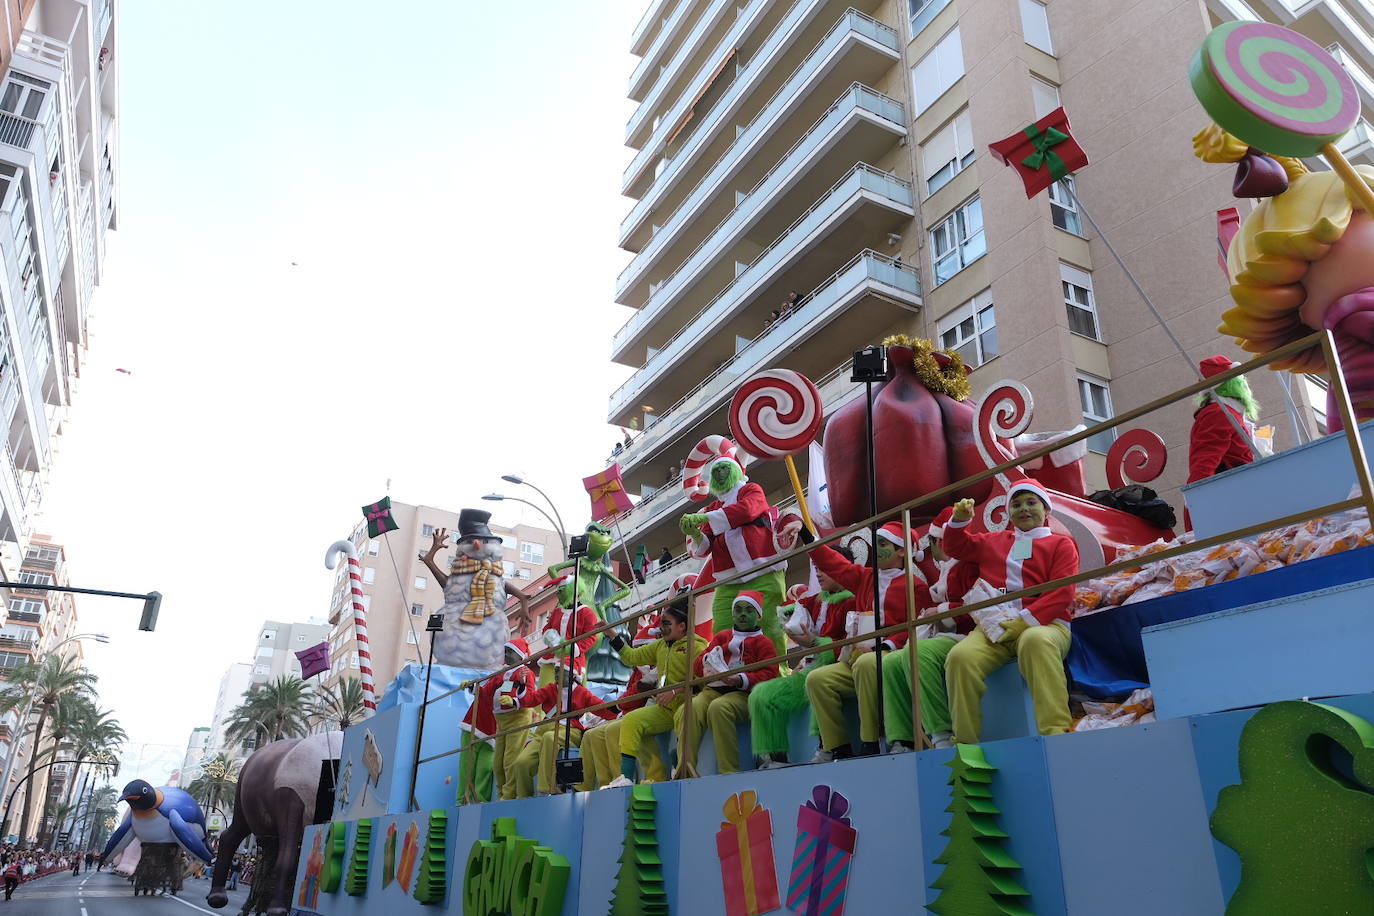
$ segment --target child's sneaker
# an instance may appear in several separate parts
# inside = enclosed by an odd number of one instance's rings
[[[607,784],[604,788],[611,788],[630,787],[636,785],[622,774],[609,782]]]

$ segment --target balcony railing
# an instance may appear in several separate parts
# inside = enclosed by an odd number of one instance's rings
[[[741,151],[749,148],[780,114],[790,108],[796,95],[802,91],[820,64],[842,44],[850,33],[865,35],[896,53],[898,45],[896,31],[851,8],[803,60],[756,116],[688,195],[676,212],[681,212],[695,205],[693,201],[703,186],[710,187],[723,180],[723,175],[736,165]],[[621,224],[620,237],[621,243],[634,231],[699,151],[713,131],[697,130],[667,165],[652,186],[634,206]],[[728,92],[706,116],[705,121],[719,120],[723,111],[720,107],[732,94]],[[899,117],[898,123],[905,124]]]
[[[8,610],[6,617],[9,621],[18,622],[40,624],[42,623],[42,615],[36,612]],[[24,592],[32,590],[22,590],[15,588],[14,592]]]
[[[96,13],[94,21],[94,34],[97,45],[103,41],[112,20],[113,13],[112,8],[113,4],[112,0],[95,0]]]
[[[0,143],[22,149],[28,149],[34,135],[42,127],[38,121],[7,112],[0,112]]]
[[[696,46],[695,35],[698,29],[716,20],[720,8],[731,5],[734,0],[718,0],[697,18],[692,35],[679,44],[678,54],[668,66],[660,67],[659,57],[670,36],[674,34],[688,12],[695,4],[689,0],[684,0],[677,4],[669,17],[662,25],[649,48],[634,69],[629,80],[629,90],[632,95],[645,79],[649,77],[650,71],[657,71],[662,74],[671,73],[680,62],[677,58],[685,49]]]
[[[35,649],[36,645],[36,640],[32,639],[23,639],[7,636],[0,636],[0,650],[9,650],[24,651],[32,653]]]
[[[850,199],[865,192],[884,198],[895,206],[909,211],[913,204],[912,185],[897,176],[863,163],[857,163],[759,255],[704,307],[648,361],[642,371],[656,371],[686,348],[686,344],[730,312],[745,290],[749,290],[787,259],[801,242],[837,214]],[[641,310],[635,313],[614,336],[612,351],[620,351],[632,337],[656,318],[683,291],[688,281],[710,258],[714,257],[755,208],[748,204],[767,193],[761,186],[734,211],[687,261],[664,282]],[[631,386],[640,373],[636,373],[611,397],[612,413],[616,410],[617,397]]]

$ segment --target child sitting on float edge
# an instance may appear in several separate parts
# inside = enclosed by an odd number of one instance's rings
[[[1016,658],[1032,698],[1039,734],[1044,735],[1067,733],[1071,724],[1063,662],[1070,648],[1069,607],[1076,589],[1071,584],[1013,602],[1013,615],[1000,621],[996,640],[989,639],[982,623],[949,652],[945,670],[956,742],[978,743],[981,729],[981,699],[986,690],[986,676]],[[943,550],[952,557],[978,565],[980,578],[997,591],[1015,591],[1079,573],[1079,554],[1072,538],[1053,533],[1046,523],[1053,506],[1046,490],[1031,481],[1020,481],[1007,491],[1011,528],[995,533],[969,533],[966,529],[973,516],[973,499],[964,499],[954,504],[951,520],[944,526]]]

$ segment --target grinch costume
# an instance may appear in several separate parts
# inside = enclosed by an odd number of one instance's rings
[[[548,722],[536,729],[533,739],[520,751],[515,763],[517,798],[529,797],[537,790],[543,793],[556,792],[555,763],[566,737],[574,748],[581,748],[586,725],[581,718],[573,718],[570,730],[564,720]],[[603,703],[601,699],[580,684],[573,684],[571,705],[568,704],[568,690],[566,686],[555,681],[533,692],[530,699],[548,715],[557,715],[569,711],[576,712]],[[615,713],[608,708],[586,714],[604,720],[615,719]],[[589,789],[584,766],[584,781],[576,786],[578,791]]]
[[[687,697],[680,691],[665,703],[657,702],[658,698],[651,698],[646,705],[627,714],[620,722],[620,751],[623,766],[625,757],[637,758],[644,746],[646,738],[680,727]],[[622,643],[618,649],[619,658],[626,666],[652,665],[665,676],[665,683],[671,684],[685,680],[687,676],[687,653],[689,641],[698,657],[705,649],[708,641],[698,635],[690,634],[686,637],[669,642],[666,638],[660,638],[645,646],[635,647]]]
[[[707,727],[712,731],[718,771],[723,774],[739,772],[739,755],[737,725],[749,719],[749,693],[755,687],[778,677],[778,664],[774,663],[742,673],[727,675],[721,680],[709,682],[692,700],[691,707],[695,725],[693,732],[695,752]],[[758,627],[764,600],[761,593],[745,590],[737,595],[733,611],[736,626],[715,634],[704,653],[698,656],[695,663],[696,674],[703,677],[732,668],[766,661],[776,657],[773,643]]]

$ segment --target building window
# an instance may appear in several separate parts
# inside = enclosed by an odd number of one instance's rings
[[[964,75],[964,64],[959,30],[956,26],[912,68],[912,76],[916,115],[921,114]]]
[[[540,543],[527,541],[521,541],[519,547],[520,561],[525,563],[536,564],[542,563],[544,559],[544,545]]]
[[[55,583],[52,574],[26,571],[20,571],[18,581],[27,584],[50,585]]]
[[[303,635],[297,635],[296,640],[298,643],[302,643],[306,640],[306,636],[302,634]]]
[[[1045,4],[1036,0],[1019,0],[1024,39],[1026,43],[1049,54],[1053,53]]]
[[[269,666],[263,665],[256,665],[253,670],[255,675],[266,675],[270,673],[270,669]]]
[[[1082,236],[1080,217],[1074,196],[1076,192],[1072,177],[1066,177],[1050,185],[1048,193],[1054,225],[1059,229]]]
[[[277,631],[273,629],[269,629],[262,631],[261,639],[264,641],[269,641],[275,639]]]
[[[349,662],[350,667],[357,670],[359,667],[358,654],[355,652],[350,653]]]
[[[1095,377],[1080,373],[1077,378],[1084,423],[1090,426],[1109,420],[1113,415],[1109,387],[1106,381]],[[1108,430],[1090,437],[1087,441],[1090,450],[1105,454],[1110,448],[1115,438],[1115,430]]]
[[[980,198],[975,197],[953,212],[930,231],[935,281],[936,285],[945,282],[974,260],[986,253]]]
[[[516,566],[512,561],[504,560],[502,561],[503,567],[503,575],[506,577],[514,577]]]
[[[427,579],[424,577],[415,577],[414,582],[414,587],[418,590],[423,590],[427,588]]]
[[[260,658],[265,657],[271,657],[274,652],[273,648],[266,646],[258,646],[256,652],[256,656]]]
[[[923,170],[926,177],[927,195],[932,194],[974,161],[976,155],[973,143],[969,114],[966,108],[922,145]]]
[[[937,325],[941,348],[956,350],[968,366],[976,368],[999,354],[994,308],[991,291],[984,290],[940,320]]]
[[[421,537],[431,537],[434,531],[434,526],[427,524],[422,524],[421,529]]]
[[[418,635],[413,631],[411,631],[406,634],[406,643],[409,645],[414,645],[418,644]]]
[[[1100,336],[1093,293],[1091,275],[1086,272],[1061,263],[1061,282],[1071,332],[1100,341]]]
[[[364,568],[363,579],[364,584],[373,584],[375,580],[375,568],[369,567]]]
[[[1041,119],[1062,106],[1059,90],[1056,86],[1037,78],[1031,77],[1031,84],[1034,112],[1037,120]]]
[[[57,561],[60,557],[60,553],[57,547],[31,547],[26,551],[25,558],[47,561]]]
[[[1307,400],[1309,404],[1319,432],[1324,433],[1326,429],[1327,397],[1329,386],[1328,380],[1322,377],[1305,374],[1301,376]]]
[[[371,539],[368,543],[367,552],[368,556],[375,557],[379,555],[379,546],[380,548],[379,540],[375,539]]]
[[[413,617],[419,617],[424,616],[424,605],[416,603],[410,606],[410,615]]]
[[[517,578],[527,579],[531,578],[531,570],[522,567],[517,570]]]

